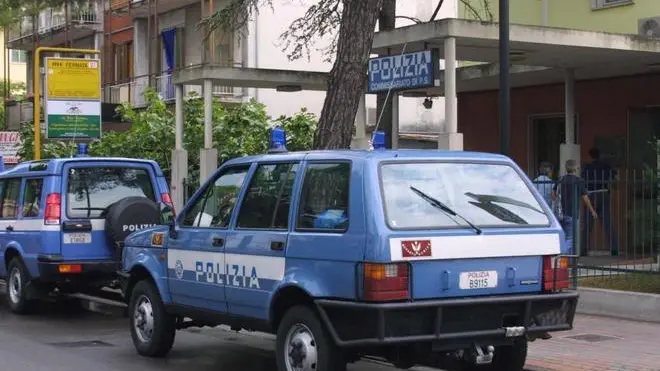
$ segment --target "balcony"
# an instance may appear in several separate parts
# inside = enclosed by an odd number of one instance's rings
[[[64,30],[68,26],[68,39],[73,40],[90,36],[102,28],[102,13],[98,1],[91,1],[77,5],[71,4],[67,13],[65,6],[42,10],[37,17],[23,16],[20,21],[8,29],[8,48],[28,50],[33,49],[35,40],[42,46],[52,46],[64,43],[66,36]]]
[[[150,15],[149,4],[149,0],[110,0],[109,6],[112,11],[118,13],[129,12],[133,17],[140,18],[144,18]],[[155,5],[152,4],[151,10],[151,14],[155,13],[160,14],[164,13],[190,5],[199,3],[199,0],[153,0]]]
[[[105,103],[118,104],[126,102],[130,103],[133,107],[140,108],[146,106],[146,100],[143,94],[149,86],[149,76],[141,76],[134,78],[128,82],[110,85],[106,87]],[[165,101],[169,103],[173,103],[175,98],[175,88],[172,82],[172,77],[171,73],[163,73],[152,77],[152,85],[158,92],[160,97]],[[213,86],[213,96],[226,103],[237,103],[242,101],[242,89],[223,86]],[[188,85],[184,87],[184,96],[194,93],[201,97],[203,94],[202,86],[198,85]]]

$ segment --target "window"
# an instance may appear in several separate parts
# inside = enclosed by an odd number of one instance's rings
[[[421,195],[410,189],[412,187],[441,202],[461,216],[478,226],[515,227],[548,225],[550,220],[531,190],[512,166],[501,164],[434,162],[416,163],[400,163],[382,164],[381,171],[382,191],[387,221],[390,227],[396,229],[432,229],[465,227],[466,223],[459,217],[453,217],[435,207]]]
[[[282,163],[278,164],[265,164],[259,165],[252,178],[244,200],[241,206],[236,227],[240,228],[263,229],[288,229],[289,212],[291,200],[291,193],[298,165],[291,163]]]
[[[89,168],[71,168],[68,173],[67,206],[67,214],[69,218],[102,218],[110,205],[124,198],[137,196],[155,200],[154,191],[150,174],[146,169],[122,167],[91,167]]]
[[[28,59],[27,51],[21,50],[16,50],[12,49],[11,52],[11,62],[14,63],[27,63],[27,57]]]
[[[16,218],[18,215],[18,203],[20,191],[21,179],[10,179],[2,182],[3,183],[1,195],[2,195],[1,201],[0,213],[0,217],[5,218]]]
[[[348,215],[350,172],[350,163],[311,163],[306,168],[299,209],[297,225],[298,229],[344,231],[348,228]]]
[[[617,6],[633,4],[635,0],[592,0],[592,9],[597,10],[595,9],[600,9]]]
[[[250,166],[242,166],[226,169],[195,203],[192,207],[188,209],[182,222],[183,226],[194,227],[206,227],[225,228],[229,226],[230,220],[239,194]]]
[[[25,185],[23,200],[22,216],[27,218],[39,216],[42,191],[43,179],[27,179]]]
[[[114,78],[116,82],[127,81],[131,79],[133,75],[133,42],[131,41],[126,43],[113,45],[114,49],[114,56],[115,74]]]

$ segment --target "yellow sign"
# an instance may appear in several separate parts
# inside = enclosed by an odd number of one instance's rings
[[[101,73],[99,60],[75,58],[48,58],[47,61],[46,71],[47,99],[78,99],[101,100]]]

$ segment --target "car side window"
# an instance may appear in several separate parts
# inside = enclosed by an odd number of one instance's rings
[[[298,163],[280,163],[278,164],[263,164],[259,165],[252,178],[248,189],[239,211],[237,227],[249,229],[288,229],[288,223],[292,189],[298,167]]]
[[[5,185],[1,195],[0,216],[2,218],[16,218],[18,215],[18,202],[20,193],[21,179],[9,179],[5,181]]]
[[[351,169],[350,162],[336,162],[334,163],[311,163],[306,166],[297,218],[297,230],[321,231],[325,230],[334,232],[347,230],[349,221],[348,216],[350,175]]]
[[[249,165],[245,166],[227,168],[205,191],[203,195],[197,199],[194,205],[188,209],[182,221],[182,225],[187,227],[228,228],[230,221],[236,202],[239,193],[249,169]]]
[[[27,179],[25,183],[23,194],[22,217],[30,218],[31,217],[37,217],[39,216],[43,182],[43,179],[39,178],[40,179]]]

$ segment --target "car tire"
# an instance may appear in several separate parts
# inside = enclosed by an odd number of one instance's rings
[[[25,265],[21,259],[15,256],[10,262],[7,268],[7,275],[6,298],[7,304],[11,311],[16,314],[27,314],[31,312],[33,308],[33,301],[27,299],[27,286],[30,281],[30,275]]]
[[[166,312],[164,304],[155,285],[151,281],[144,280],[137,283],[131,293],[129,304],[129,319],[131,336],[138,354],[148,357],[163,357],[168,354],[174,343],[176,328],[176,318],[170,315]]]
[[[343,353],[336,345],[314,311],[306,306],[294,306],[286,312],[277,329],[276,348],[276,358],[278,371],[293,371],[295,366],[304,365],[296,369],[303,371],[345,371],[347,364]]]
[[[496,347],[491,368],[494,371],[523,371],[526,361],[528,349],[528,343],[526,338],[519,338],[511,345]]]

